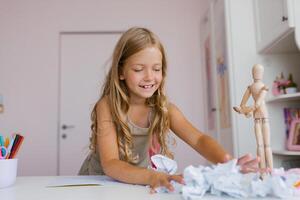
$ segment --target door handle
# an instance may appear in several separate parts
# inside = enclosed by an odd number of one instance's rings
[[[62,135],[62,139],[66,139],[67,137],[67,136],[64,132]]]
[[[282,22],[289,20],[288,19],[288,17],[284,16],[282,16]]]
[[[64,124],[61,126],[62,130],[63,130],[75,128],[75,126],[73,125],[68,125]]]

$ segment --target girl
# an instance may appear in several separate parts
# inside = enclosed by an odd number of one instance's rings
[[[153,192],[156,187],[165,186],[171,191],[173,190],[172,186],[169,181],[174,180],[183,184],[182,176],[177,175],[171,176],[165,173],[157,172],[147,168],[151,164],[149,159],[153,154],[160,153],[172,158],[172,154],[167,147],[167,135],[170,129],[178,136],[208,160],[214,163],[225,162],[232,158],[215,140],[199,131],[189,122],[175,105],[167,101],[164,91],[165,80],[167,67],[165,52],[163,47],[157,36],[147,29],[143,28],[134,27],[125,32],[119,40],[114,50],[111,68],[106,78],[101,98],[95,105],[91,115],[92,123],[91,127],[92,133],[90,140],[91,142],[90,147],[91,151],[81,167],[79,175],[101,175],[105,174],[117,180],[134,184],[139,184],[150,185]],[[248,155],[240,158],[238,162],[244,172],[256,170],[257,168],[258,159],[253,159]]]

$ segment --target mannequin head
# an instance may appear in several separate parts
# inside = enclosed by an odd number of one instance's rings
[[[264,67],[263,66],[259,64],[255,64],[252,69],[252,75],[254,80],[262,80],[264,71]]]

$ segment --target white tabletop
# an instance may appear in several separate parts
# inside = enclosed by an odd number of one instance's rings
[[[34,177],[17,177],[17,181],[13,186],[1,189],[0,190],[0,199],[7,200],[46,200],[50,199],[57,200],[101,200],[115,200],[119,199],[142,200],[181,200],[183,199],[180,194],[150,194],[148,188],[144,186],[132,185],[119,183],[105,184],[101,186],[82,186],[60,187],[48,187],[51,185],[55,185],[55,183],[62,183],[70,177],[56,176],[49,177],[43,176],[38,176]],[[224,196],[220,197],[208,195],[204,195],[203,199],[209,199],[214,200],[227,199]],[[277,199],[275,198],[263,198],[266,199]]]

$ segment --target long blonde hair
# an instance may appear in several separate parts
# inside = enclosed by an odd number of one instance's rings
[[[126,31],[119,40],[114,50],[113,54],[111,67],[107,75],[100,100],[96,103],[92,111],[91,116],[92,123],[91,128],[92,133],[90,140],[90,149],[95,151],[98,127],[97,120],[97,114],[96,110],[98,102],[106,96],[109,98],[109,105],[112,117],[112,121],[116,127],[117,131],[117,140],[121,159],[131,163],[135,163],[139,160],[137,156],[133,155],[132,150],[133,145],[131,132],[123,116],[127,114],[129,107],[129,95],[127,87],[124,80],[119,79],[123,67],[125,62],[129,57],[146,48],[152,46],[156,46],[161,51],[162,57],[162,76],[163,76],[161,84],[157,91],[151,97],[146,100],[146,104],[154,109],[152,122],[149,129],[149,136],[154,139],[155,136],[161,148],[161,153],[170,157],[172,157],[172,153],[168,149],[166,136],[169,130],[169,122],[167,106],[168,103],[164,91],[165,80],[167,67],[165,52],[163,47],[158,37],[147,28],[133,27]]]

